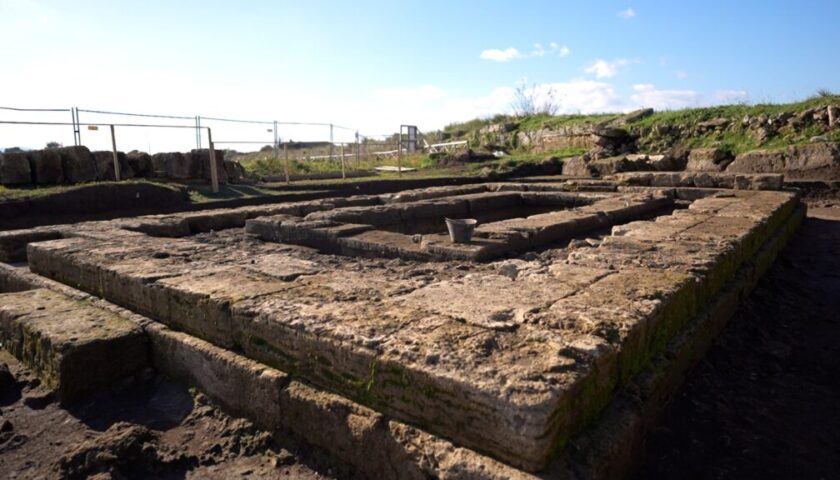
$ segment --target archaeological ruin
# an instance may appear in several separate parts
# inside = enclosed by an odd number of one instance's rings
[[[0,343],[55,391],[61,403],[78,401],[107,385],[149,367],[200,390],[232,414],[248,418],[264,430],[288,433],[373,478],[610,478],[630,468],[653,419],[774,260],[806,214],[798,192],[783,188],[780,174],[647,171],[548,181],[480,183],[306,201],[103,220],[0,232]],[[445,218],[478,220],[470,241],[454,244],[447,233]]]

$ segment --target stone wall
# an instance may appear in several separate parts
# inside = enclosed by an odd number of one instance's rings
[[[9,186],[43,186],[115,180],[113,153],[109,151],[90,151],[84,145],[32,151],[0,154],[0,185]],[[144,178],[160,178],[178,180],[210,180],[210,162],[208,150],[202,149],[184,153],[176,152],[151,155],[142,152],[118,153],[121,179]],[[240,180],[245,177],[245,171],[238,162],[223,160],[223,152],[217,150],[216,158],[220,183]]]
[[[786,180],[803,180],[830,181],[840,178],[840,142],[816,142],[773,149],[763,149],[746,152],[734,156],[728,151],[718,148],[699,148],[680,153],[661,155],[629,154],[600,158],[588,154],[563,160],[562,173],[567,176],[582,177],[598,177],[624,172],[645,171],[676,172],[680,171],[737,174],[783,174]]]

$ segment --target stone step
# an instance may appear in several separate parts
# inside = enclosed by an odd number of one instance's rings
[[[35,289],[26,291],[0,294],[0,341],[3,347],[34,370],[46,385],[54,389],[62,402],[75,400],[98,389],[109,387],[122,378],[137,373],[149,365],[147,338],[137,325],[114,314],[45,289]]]

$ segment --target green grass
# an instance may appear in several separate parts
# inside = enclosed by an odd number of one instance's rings
[[[544,114],[534,115],[521,120],[519,126],[519,130],[537,130],[543,128],[555,129],[559,127],[579,125],[594,125],[609,122],[620,117],[622,114],[614,113],[604,113],[602,114],[592,114],[588,115],[574,114],[558,115],[552,116]]]
[[[628,128],[648,129],[656,125],[694,125],[701,122],[719,118],[728,118],[736,126],[722,133],[711,133],[706,135],[681,139],[678,143],[686,147],[720,147],[738,153],[758,148],[772,148],[808,142],[812,136],[826,135],[830,141],[840,141],[840,132],[836,129],[827,133],[815,126],[795,134],[784,129],[776,136],[760,144],[741,127],[741,121],[745,116],[756,117],[763,115],[772,116],[784,112],[798,113],[808,109],[824,108],[829,105],[840,105],[840,95],[824,90],[802,101],[785,104],[749,104],[745,103],[710,107],[660,111],[629,124]],[[539,130],[543,128],[556,129],[566,126],[603,124],[621,117],[617,112],[587,115],[554,115],[541,114],[520,118],[508,115],[499,115],[446,125],[443,131],[461,134],[460,138],[467,138],[476,145],[494,141],[493,135],[479,135],[479,129],[491,124],[509,122],[517,123],[517,130],[507,136],[508,148],[517,148],[516,132]],[[663,144],[653,135],[653,142],[645,147],[667,149],[673,145]]]
[[[748,115],[753,117],[765,114],[769,116],[785,112],[797,113],[812,108],[821,108],[832,104],[837,105],[840,101],[840,95],[828,94],[819,94],[799,102],[784,104],[739,104],[700,108],[683,109],[657,112],[632,124],[636,126],[651,126],[659,124],[671,125],[678,124],[692,124],[719,118],[728,118],[734,121],[740,121],[744,116]]]
[[[144,183],[174,189],[180,188],[180,185],[163,182],[147,180],[127,180],[119,182],[113,181],[91,182],[73,185],[59,185],[43,187],[31,186],[16,187],[0,186],[0,201],[21,200],[25,199],[42,197],[66,192],[72,190],[86,188],[99,185],[113,185],[139,184]]]
[[[461,131],[474,134],[483,127],[498,123],[518,123],[518,130],[534,130],[546,127],[553,128],[564,126],[594,124],[608,122],[622,116],[618,113],[586,114],[564,114],[558,115],[538,114],[525,117],[518,117],[510,115],[497,115],[492,117],[475,119],[464,122],[451,123],[442,130],[450,133]]]
[[[219,192],[213,194],[210,184],[190,184],[187,188],[188,197],[192,203],[201,203],[248,198],[265,197],[283,195],[300,195],[321,192],[324,190],[294,190],[284,189],[285,184],[267,185],[250,185],[230,184],[220,185]]]
[[[243,167],[250,173],[260,176],[281,176],[285,174],[285,161],[282,157],[275,159],[271,153],[260,153],[254,155],[250,158],[241,160]],[[342,168],[341,161],[337,159],[319,159],[315,160],[295,159],[289,159],[289,175],[321,174],[326,173],[340,173]],[[378,158],[371,156],[367,159],[361,158],[357,162],[355,158],[347,158],[344,163],[345,171],[373,171],[376,167],[386,165],[397,166],[398,158]],[[408,168],[422,169],[435,167],[435,162],[427,155],[411,155],[402,157],[402,166]]]

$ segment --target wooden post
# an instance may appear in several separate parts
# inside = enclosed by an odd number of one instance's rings
[[[112,144],[113,161],[114,165],[115,181],[121,181],[121,173],[118,156],[115,140],[115,129],[114,125],[110,125],[110,129]]]
[[[356,169],[359,169],[361,148],[360,141],[360,137],[358,131],[356,131],[355,134],[355,159]]]
[[[398,176],[401,177],[402,175],[402,125],[400,128],[399,139],[399,141],[397,146],[398,156]]]
[[[273,148],[274,158],[275,162],[278,158],[279,139],[278,135],[277,126],[277,121],[274,121],[273,123],[274,143]]]
[[[346,179],[345,164],[345,148],[343,143],[341,146],[340,152],[341,156],[341,167],[342,179]]]
[[[283,143],[284,155],[284,162],[285,180],[287,184],[290,183],[289,161],[288,146],[288,141]]]
[[[331,162],[334,158],[334,145],[333,141],[334,141],[333,131],[334,129],[333,124],[329,124],[330,130],[330,140],[329,155],[329,159]]]
[[[211,188],[213,193],[219,193],[219,183],[218,178],[217,163],[215,160],[215,151],[210,127],[207,127],[208,134],[207,132],[209,147],[209,153],[211,180]]]

